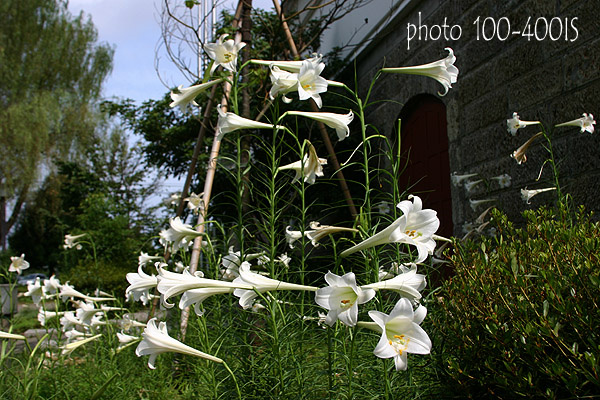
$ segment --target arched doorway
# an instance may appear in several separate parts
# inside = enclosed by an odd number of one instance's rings
[[[440,222],[439,235],[449,237],[453,234],[451,193],[450,188],[450,175],[446,113],[446,107],[438,98],[427,94],[421,94],[414,97],[406,103],[400,113],[401,125],[401,161],[406,168],[398,179],[401,188],[407,188],[408,192],[419,196],[423,201],[423,206],[437,211]]]

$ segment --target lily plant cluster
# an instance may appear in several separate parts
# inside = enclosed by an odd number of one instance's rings
[[[260,304],[276,291],[295,291],[314,292],[314,302],[328,312],[323,318],[325,325],[332,326],[338,321],[349,327],[362,326],[380,333],[382,339],[373,352],[379,358],[394,358],[397,369],[402,370],[407,368],[406,353],[429,354],[432,345],[425,331],[419,326],[426,314],[425,306],[419,304],[426,281],[425,275],[417,273],[418,264],[425,262],[432,254],[440,237],[435,234],[440,224],[436,211],[424,208],[419,196],[409,196],[407,200],[397,203],[399,217],[377,233],[365,235],[363,240],[340,253],[342,259],[357,253],[359,258],[367,258],[371,249],[389,244],[404,244],[399,249],[413,249],[415,253],[409,263],[396,263],[389,272],[380,266],[382,280],[359,285],[353,271],[340,276],[330,271],[324,275],[325,286],[317,287],[274,279],[264,265],[278,265],[285,269],[294,261],[285,253],[272,260],[265,252],[253,254],[231,247],[228,253],[221,255],[221,273],[218,279],[209,278],[199,271],[193,273],[184,265],[182,270],[170,271],[168,259],[158,256],[140,255],[137,273],[128,273],[127,278],[130,285],[126,291],[127,298],[146,304],[159,293],[161,305],[166,308],[174,307],[173,298],[180,296],[178,306],[182,309],[192,306],[199,316],[204,315],[203,302],[213,295],[233,295],[243,309],[253,310],[265,308]],[[280,99],[289,105],[294,97],[301,101],[312,100],[318,109],[323,107],[322,95],[332,86],[348,89],[343,83],[328,80],[320,76],[325,67],[320,54],[307,59],[292,61],[250,60],[246,64],[268,67],[271,86],[268,94],[272,102]],[[270,130],[295,135],[285,124],[289,117],[311,119],[334,130],[340,142],[349,136],[355,114],[352,109],[345,113],[288,110],[271,123],[252,120],[236,114],[234,108],[222,103],[219,107],[214,139],[219,142],[232,132],[239,130]],[[179,107],[186,113],[199,106],[194,100],[201,92],[217,84],[235,85],[239,52],[245,45],[223,35],[214,43],[204,45],[204,51],[213,60],[205,81],[187,88],[181,86],[171,93],[171,107]],[[220,358],[190,348],[168,337],[165,322],[149,321],[137,350],[137,355],[150,355],[149,365],[153,367],[156,355],[166,351],[179,352],[221,362]],[[274,173],[294,171],[291,184],[311,185],[324,176],[328,160],[318,155],[312,143],[306,139],[301,142],[300,160],[278,167]],[[195,242],[202,241],[201,248],[211,248],[212,238],[197,228],[176,217],[170,220],[169,228],[160,232],[160,242],[169,253],[187,252]],[[423,75],[442,83],[445,95],[457,80],[458,70],[454,65],[456,58],[451,48],[447,48],[449,55],[442,60],[414,67],[384,68],[383,73]],[[285,238],[292,249],[298,241],[306,239],[315,247],[328,235],[358,235],[360,230],[350,227],[325,225],[313,220],[305,230],[292,230],[289,225],[285,231]],[[379,291],[393,291],[401,297],[390,314],[372,311],[368,313],[372,321],[359,321],[359,306],[373,300]],[[196,195],[188,197],[189,209],[207,211]],[[219,66],[226,72],[219,72]]]

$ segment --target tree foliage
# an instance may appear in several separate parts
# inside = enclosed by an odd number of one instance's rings
[[[55,0],[34,0],[28,1],[4,0],[0,4],[0,120],[0,183],[2,188],[0,199],[4,217],[0,223],[0,237],[2,244],[8,231],[16,221],[20,210],[42,169],[49,169],[52,158],[65,159],[79,156],[78,150],[93,137],[95,121],[92,105],[99,95],[102,83],[111,69],[113,49],[109,46],[97,43],[97,33],[90,19],[85,20],[83,16],[73,17],[66,9],[66,2]],[[7,203],[14,207],[9,218],[4,213]]]

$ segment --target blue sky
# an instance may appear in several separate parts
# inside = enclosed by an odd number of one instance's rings
[[[159,71],[164,83],[159,78],[155,69],[155,51],[161,36],[158,16],[160,12],[162,0],[70,0],[68,8],[73,14],[78,15],[81,11],[90,16],[98,31],[100,42],[105,42],[115,46],[114,65],[112,73],[105,83],[103,94],[106,98],[116,97],[133,99],[138,103],[148,99],[157,99],[163,96],[168,90],[167,86],[172,87],[189,83],[185,78],[170,62],[164,54],[160,54]],[[254,5],[263,8],[273,8],[270,0],[254,0]],[[233,9],[238,2],[231,0],[220,2],[220,8]]]

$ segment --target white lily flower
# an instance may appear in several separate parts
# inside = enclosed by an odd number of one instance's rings
[[[80,321],[82,325],[90,326],[92,322],[92,318],[104,310],[95,308],[95,305],[91,302],[82,302],[76,310],[75,312],[76,318]]]
[[[46,311],[42,308],[40,308],[38,312],[38,314],[37,318],[41,326],[45,326],[47,320],[51,318],[63,316],[65,312]]]
[[[60,323],[62,327],[62,331],[65,332],[69,330],[75,326],[85,326],[81,320],[75,316],[75,312],[71,311],[66,311],[60,319]]]
[[[282,126],[264,123],[241,117],[231,112],[224,112],[219,104],[217,108],[219,115],[216,131],[216,139],[220,141],[225,134],[241,129],[283,129]]]
[[[551,187],[547,188],[530,190],[526,189],[521,189],[521,194],[523,201],[524,201],[528,204],[530,204],[530,201],[532,197],[536,196],[536,195],[544,192],[556,190],[556,187]]]
[[[63,302],[70,298],[74,298],[75,297],[90,301],[94,301],[98,302],[105,301],[112,301],[117,300],[113,297],[94,297],[83,294],[75,289],[68,282],[60,286],[60,290],[59,295],[60,298]]]
[[[555,127],[570,126],[575,126],[580,127],[580,131],[582,134],[585,130],[591,134],[594,132],[594,125],[597,123],[594,119],[592,114],[583,113],[582,117],[574,120],[562,123],[555,125]]]
[[[500,188],[507,188],[511,186],[511,176],[507,174],[503,174],[495,177],[490,178],[493,180],[497,180],[499,184]]]
[[[26,337],[22,335],[14,334],[6,332],[0,331],[0,339],[9,339],[22,340],[26,340]]]
[[[237,288],[233,293],[235,296],[240,298],[239,303],[244,309],[252,308],[253,300],[258,296],[257,292],[262,293],[269,291],[286,290],[294,290],[315,291],[319,288],[308,286],[295,284],[281,281],[269,278],[260,274],[255,273],[250,270],[251,266],[248,262],[244,261],[239,269],[240,276],[234,280],[233,284],[237,284],[241,286],[250,287],[247,289]]]
[[[243,42],[235,43],[234,39],[224,40],[228,35],[228,34],[223,34],[218,39],[216,43],[208,43],[203,46],[204,50],[214,62],[209,73],[212,75],[216,68],[220,65],[226,70],[233,72],[236,72],[237,66],[238,52],[247,44]]]
[[[421,75],[436,79],[444,88],[444,94],[437,92],[441,96],[446,95],[452,83],[456,83],[459,72],[458,68],[454,66],[456,60],[453,51],[449,46],[445,48],[450,54],[445,58],[434,62],[422,65],[409,67],[388,68],[384,68],[380,71],[390,73],[397,73]]]
[[[270,77],[272,84],[269,94],[270,100],[274,100],[280,93],[282,96],[282,100],[286,103],[290,103],[292,100],[285,96],[288,93],[297,90],[298,80],[298,74],[285,71],[282,71],[279,67],[275,66],[271,66],[270,71]]]
[[[161,266],[158,270],[159,273],[157,289],[162,295],[162,303],[166,308],[170,308],[175,305],[167,302],[169,298],[193,289],[212,288],[237,288],[241,287],[251,289],[251,285],[241,285],[229,282],[203,278],[203,274],[198,270],[193,276],[186,267],[182,274],[166,271]]]
[[[219,294],[224,294],[233,293],[236,289],[232,287],[204,287],[206,288],[192,289],[188,290],[183,293],[180,300],[179,304],[179,308],[183,310],[189,306],[194,305],[194,310],[198,316],[202,316],[205,312],[200,308],[204,300],[211,296]]]
[[[327,160],[318,157],[314,147],[307,139],[306,142],[308,149],[308,154],[305,154],[303,160],[292,163],[278,168],[278,170],[294,170],[296,174],[292,182],[295,182],[302,177],[304,168],[304,182],[311,184],[315,183],[316,177],[324,176],[322,165],[327,165]]]
[[[60,281],[54,276],[56,275],[52,275],[49,279],[44,279],[42,289],[45,295],[51,295],[56,293],[60,290],[61,286]]]
[[[426,286],[425,275],[417,274],[417,267],[415,263],[411,263],[407,266],[404,265],[400,267],[400,273],[394,278],[367,285],[361,286],[361,289],[388,290],[398,291],[402,296],[411,300],[421,299],[421,292]]]
[[[191,103],[198,108],[200,106],[194,100],[200,93],[217,84],[221,83],[224,79],[219,79],[191,86],[184,88],[182,84],[177,87],[178,94],[173,91],[172,90],[170,94],[172,101],[169,105],[172,108],[179,106],[180,110],[185,113],[188,109]]]
[[[28,283],[27,288],[27,292],[24,293],[24,296],[31,296],[33,303],[37,306],[39,306],[42,298],[45,297],[43,291],[40,278],[38,276],[33,283]]]
[[[511,154],[511,157],[520,165],[525,162],[527,161],[527,157],[525,153],[534,140],[543,135],[543,132],[538,132],[538,133],[534,135],[516,150]]]
[[[323,78],[320,75],[326,65],[321,62],[317,62],[309,60],[304,60],[298,74],[298,84],[297,88],[300,100],[305,100],[312,98],[320,109],[322,106],[322,100],[319,94],[327,91],[328,81]]]
[[[97,339],[101,337],[102,335],[103,334],[98,334],[88,338],[75,341],[59,347],[59,349],[62,349],[62,355],[67,355],[74,351],[77,348],[81,346]]]
[[[148,323],[142,335],[142,340],[136,348],[136,354],[138,357],[148,355],[150,356],[148,363],[149,368],[155,369],[155,361],[158,354],[166,352],[173,352],[200,357],[214,362],[223,363],[222,359],[202,352],[184,344],[168,335],[167,328],[165,322],[160,322],[158,326],[156,324],[156,318],[152,318]]]
[[[340,114],[325,112],[311,112],[289,111],[286,113],[289,115],[296,115],[312,119],[321,122],[331,128],[336,130],[340,142],[341,141],[348,137],[350,132],[348,125],[351,123],[354,117],[353,112],[350,110],[348,114]]]
[[[259,65],[268,66],[275,66],[281,69],[289,72],[296,73],[300,72],[302,65],[304,60],[292,61],[281,61],[263,60],[251,59],[250,63]],[[322,59],[322,55],[314,53],[313,57],[305,60],[315,63],[320,63]]]
[[[202,196],[202,194],[198,195],[194,193],[191,193],[189,197],[185,198],[184,201],[187,201],[187,208],[195,214],[197,214],[204,208],[203,204],[204,204]]]
[[[127,315],[124,315],[122,319],[118,321],[118,325],[124,330],[128,331],[133,328],[138,327],[146,327],[146,324],[138,321],[134,319],[132,319],[130,315],[126,314]]]
[[[139,337],[126,334],[122,331],[116,333],[119,343],[123,344],[127,344],[142,339]]]
[[[477,210],[481,205],[485,205],[485,204],[494,202],[498,199],[494,198],[489,198],[491,199],[485,199],[477,200],[471,199],[469,200],[470,206],[473,211],[477,211]]]
[[[28,262],[24,259],[25,255],[23,254],[19,257],[10,257],[11,261],[11,263],[8,270],[10,272],[15,272],[19,275],[21,274],[23,270],[28,269],[30,266],[29,262]]]
[[[65,249],[69,249],[75,247],[77,251],[82,249],[81,243],[80,245],[77,241],[77,240],[87,235],[87,234],[83,233],[85,234],[75,235],[71,235],[69,234],[65,235],[65,238],[63,248]]]
[[[130,285],[126,290],[126,297],[133,297],[134,301],[142,300],[142,304],[146,305],[150,295],[149,291],[157,286],[158,280],[156,276],[146,274],[143,270],[143,266],[139,265],[137,273],[127,273],[126,278]]]
[[[294,247],[293,243],[298,240],[302,238],[303,235],[301,231],[293,231],[290,226],[286,226],[286,237],[288,244],[291,250]]]
[[[481,178],[480,180],[472,181],[465,183],[464,187],[469,194],[472,192],[473,188],[483,182],[483,181]]]
[[[433,254],[436,244],[433,236],[439,227],[440,223],[436,211],[429,209],[422,209],[422,202],[419,197],[410,195],[407,200],[401,202],[396,206],[403,211],[403,215],[395,221],[388,227],[371,237],[349,249],[341,253],[342,258],[355,252],[363,250],[371,247],[388,243],[404,243],[417,247],[418,255],[415,263],[419,263],[425,260],[427,256]],[[412,203],[409,199],[413,199]]]
[[[521,121],[517,112],[513,112],[513,116],[511,119],[507,119],[507,129],[509,133],[513,136],[515,136],[517,132],[517,130],[526,126],[531,125],[540,124],[540,121]]]
[[[68,343],[85,338],[86,334],[74,328],[68,331],[67,331],[63,334],[66,338]]]
[[[144,252],[140,252],[140,254],[138,258],[138,266],[141,267],[145,266],[147,263],[152,261],[153,260],[158,260],[163,259],[163,257],[158,255],[154,256],[150,256],[150,255]]]
[[[290,256],[289,258],[286,252],[278,256],[278,261],[284,264],[284,265],[287,269],[291,260]]]
[[[260,253],[244,254],[244,257],[242,261],[241,255],[241,251],[233,251],[233,246],[231,246],[228,251],[228,255],[223,257],[221,263],[224,268],[222,271],[223,275],[223,279],[229,280],[233,280],[239,276],[239,267],[243,261],[250,261],[259,258],[264,255],[264,253]],[[260,258],[259,261],[260,264]]]
[[[172,242],[171,248],[172,252],[176,252],[179,248],[186,248],[192,245],[195,238],[202,235],[202,233],[196,231],[191,225],[183,223],[179,217],[176,217],[170,220],[170,228],[167,230],[162,230],[160,233],[160,243],[167,248]]]
[[[381,331],[382,335],[374,351],[375,355],[380,358],[394,358],[396,370],[406,370],[407,366],[407,353],[420,354],[429,354],[431,350],[432,344],[427,334],[419,325],[425,318],[427,311],[424,306],[420,306],[414,312],[412,306],[408,299],[402,298],[397,303],[392,311],[389,315],[378,311],[373,310],[369,311],[369,315]]]
[[[347,326],[355,326],[358,319],[358,305],[365,303],[372,299],[375,295],[375,290],[367,288],[367,290],[357,286],[355,276],[353,272],[349,272],[341,277],[329,271],[325,276],[328,287],[318,289],[315,296],[315,303],[329,311],[324,322],[330,326],[338,319]]]
[[[377,203],[377,207],[378,213],[383,214],[389,214],[390,210],[391,211],[389,202],[384,201]]]
[[[472,177],[474,177],[478,175],[477,173],[469,174],[458,175],[455,171],[451,175],[451,181],[453,185],[457,187],[461,186],[463,181]]]
[[[339,227],[336,226],[322,225],[318,222],[312,221],[309,225],[311,229],[304,232],[305,236],[311,240],[312,245],[316,247],[319,245],[318,241],[324,237],[334,233],[343,232],[358,232],[358,230],[353,228]]]

